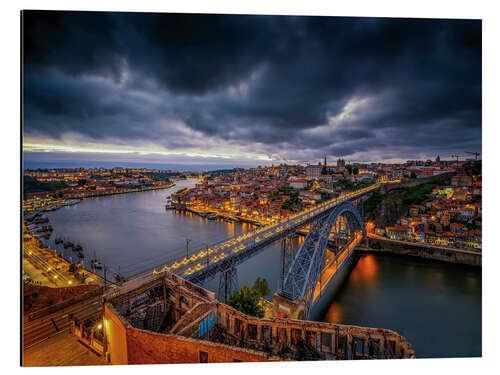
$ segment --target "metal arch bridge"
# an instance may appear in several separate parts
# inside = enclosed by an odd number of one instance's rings
[[[305,239],[290,265],[278,294],[289,301],[302,301],[304,305],[304,317],[308,318],[310,310],[321,290],[321,284],[322,272],[334,265],[333,275],[337,269],[339,265],[366,234],[366,230],[364,220],[359,211],[348,199],[347,200],[334,206],[323,215],[319,216],[309,231]],[[326,251],[332,230],[341,216],[346,217],[346,232],[349,240],[347,246],[334,250],[333,260],[326,257]]]
[[[255,230],[218,244],[203,249],[189,257],[185,257],[154,269],[153,273],[168,271],[172,272],[190,281],[198,284],[214,278],[221,273],[227,282],[234,279],[231,273],[235,272],[235,267],[256,254],[266,246],[271,243],[294,232],[299,228],[315,223],[319,223],[330,217],[333,212],[345,202],[352,202],[380,187],[380,182],[367,187],[335,198],[291,216],[277,223],[261,227]],[[358,215],[358,220],[362,221],[357,210],[348,210],[354,215]],[[232,288],[226,284],[226,291]],[[225,292],[225,296],[230,295]]]

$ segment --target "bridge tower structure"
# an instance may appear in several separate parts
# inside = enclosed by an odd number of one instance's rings
[[[220,302],[226,303],[233,293],[239,289],[239,285],[238,278],[237,269],[234,264],[230,264],[228,268],[220,273],[219,278],[219,283],[217,297]]]
[[[366,233],[364,221],[360,211],[350,201],[346,201],[321,215],[316,221],[312,223],[311,228],[304,241],[297,252],[283,280],[281,289],[274,295],[275,314],[278,314],[281,306],[289,316],[301,319],[308,319],[312,307],[317,284],[321,282],[321,275],[324,269],[337,259],[339,246],[333,246],[333,253],[326,261],[325,256],[332,231],[335,239],[342,238],[348,241],[353,239],[354,234],[361,231],[364,237]]]

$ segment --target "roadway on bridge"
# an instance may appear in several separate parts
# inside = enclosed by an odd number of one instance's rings
[[[280,237],[283,232],[300,226],[337,205],[346,201],[354,199],[364,194],[380,187],[381,183],[377,183],[366,188],[355,191],[330,200],[291,216],[285,220],[274,224],[268,225],[213,246],[194,254],[188,258],[185,257],[163,267],[153,271],[153,273],[164,271],[166,270],[177,274],[185,278],[189,279],[201,272],[209,266],[216,265],[229,257],[234,256],[258,246],[261,241],[266,241],[276,237]]]

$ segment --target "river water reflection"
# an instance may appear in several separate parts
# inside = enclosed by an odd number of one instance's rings
[[[445,264],[383,255],[364,255],[356,264],[348,279],[323,319],[327,321],[393,329],[406,337],[411,342],[419,357],[466,356],[479,356],[481,352],[481,270]],[[176,256],[184,256],[186,252],[186,238],[192,240],[188,243],[190,253],[213,243],[253,229],[251,224],[210,221],[196,215],[165,210],[166,199],[171,193],[186,187],[194,186],[197,180],[184,180],[169,189],[87,199],[76,205],[62,208],[46,214],[55,230],[48,244],[76,262],[76,253],[55,244],[53,239],[60,237],[82,245],[84,249],[86,267],[90,268],[90,259],[95,256],[110,269],[109,275],[119,270],[125,276],[131,276],[160,264]],[[277,289],[279,280],[280,254],[280,243],[276,242],[238,267],[239,285],[251,285],[257,276],[266,277],[273,292]],[[217,292],[218,278],[206,283],[205,287]]]

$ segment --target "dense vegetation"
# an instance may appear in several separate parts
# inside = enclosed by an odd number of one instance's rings
[[[420,204],[427,199],[427,195],[432,191],[437,184],[435,183],[428,183],[419,186],[415,188],[403,188],[403,203],[406,205]]]
[[[398,189],[393,190],[383,195],[379,190],[375,190],[370,198],[363,202],[365,215],[368,220],[373,221],[379,227],[383,227],[388,225],[392,225],[401,217],[406,214],[411,206],[417,204],[421,204],[428,200],[428,195],[437,184],[435,183],[429,183],[420,185],[415,187]]]
[[[50,182],[41,182],[30,176],[23,176],[23,189],[24,193],[39,192],[51,192],[62,189],[67,187],[66,183],[58,182],[54,183]]]
[[[213,177],[218,177],[238,172],[244,171],[244,169],[242,168],[234,168],[232,169],[220,169],[212,171],[207,172],[208,176]]]
[[[244,286],[230,297],[227,303],[231,306],[245,314],[257,317],[263,317],[264,313],[260,301],[265,296],[270,294],[270,290],[266,279],[258,277],[255,281],[253,287]]]
[[[347,180],[340,180],[334,185],[337,187],[341,188],[342,190],[349,191],[353,191],[361,189],[366,187],[370,185],[370,184],[362,182],[354,182],[354,183]]]
[[[171,173],[155,172],[145,172],[144,175],[149,177],[154,181],[164,181],[169,182],[171,177],[172,177],[178,174],[174,173]]]
[[[464,173],[470,176],[475,180],[476,180],[478,175],[479,176],[482,172],[482,162],[483,161],[480,160],[469,163],[467,163],[464,167]]]
[[[384,195],[380,193],[380,189],[378,189],[373,191],[372,196],[363,202],[363,207],[365,214],[369,214],[373,212],[378,205],[387,197],[387,194]]]
[[[302,201],[299,197],[299,193],[295,191],[289,194],[290,198],[289,198],[283,203],[282,208],[287,210],[294,211],[300,211],[302,208]]]

